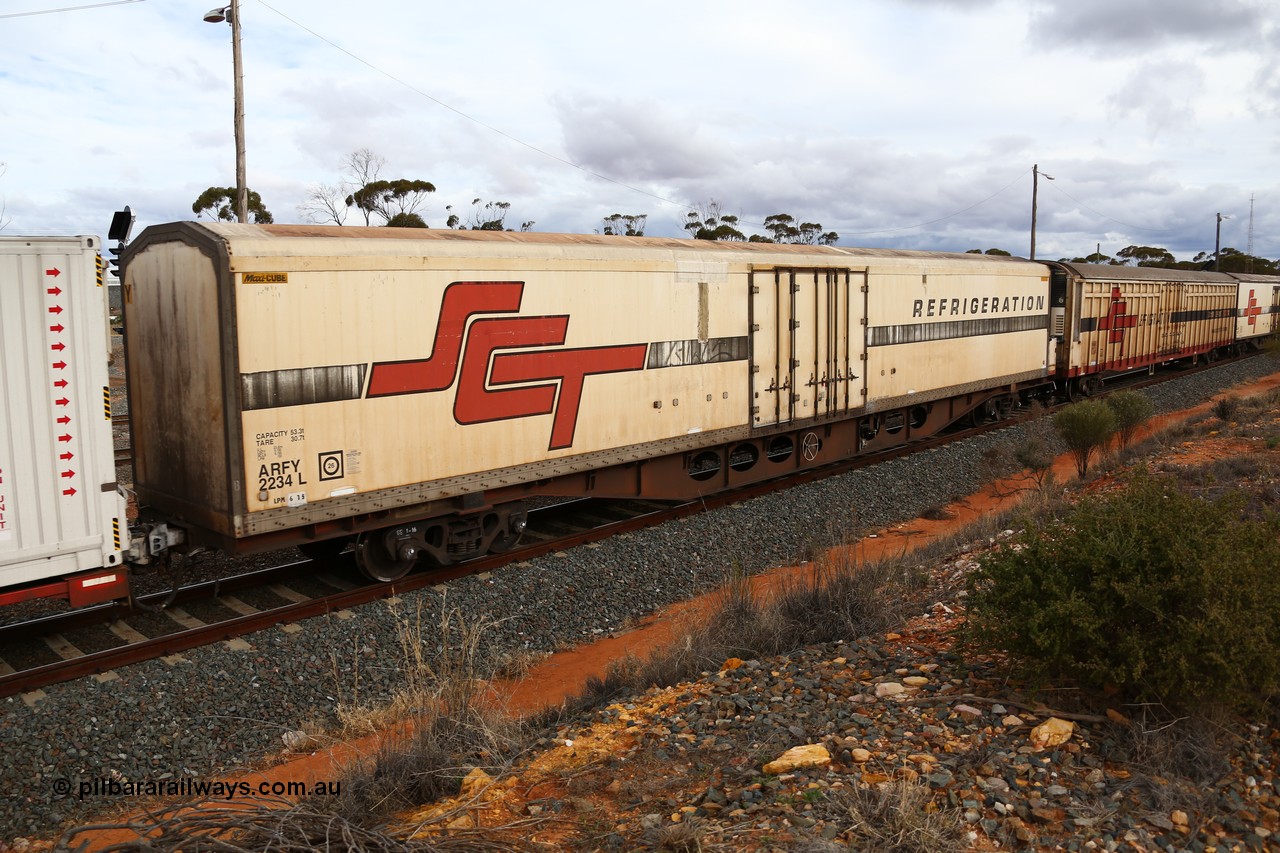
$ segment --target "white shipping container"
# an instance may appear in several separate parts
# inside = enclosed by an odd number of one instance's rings
[[[120,589],[124,582],[122,539],[127,529],[125,500],[115,482],[108,370],[109,341],[106,320],[107,293],[102,284],[97,236],[57,238],[0,237],[0,384],[3,406],[0,412],[0,588],[55,578],[105,567],[120,568],[72,586],[72,602],[94,596],[91,589]]]

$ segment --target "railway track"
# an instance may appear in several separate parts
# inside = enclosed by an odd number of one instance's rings
[[[157,593],[141,597],[134,608],[119,602],[0,627],[0,697],[24,694],[33,701],[41,687],[81,677],[110,678],[114,668],[179,654],[183,651],[325,614],[340,614],[349,608],[467,576],[487,573],[514,563],[720,507],[772,491],[837,474],[1006,425],[994,424],[923,440],[888,454],[859,458],[690,502],[665,504],[655,501],[580,499],[533,509],[519,547],[503,555],[483,557],[457,566],[419,571],[392,583],[371,583],[358,574],[349,552],[327,560],[304,560],[185,587],[172,593]]]
[[[475,560],[460,566],[418,572],[393,583],[375,583],[361,578],[349,553],[325,560],[302,560],[141,597],[134,605],[115,603],[46,616],[0,627],[0,696],[29,694],[51,684],[92,675],[104,677],[117,667],[177,654],[182,651],[328,613],[340,614],[348,608],[470,575],[492,571],[505,565],[660,522],[671,517],[672,506],[653,502],[577,500],[532,511],[526,542],[507,554]]]
[[[392,583],[373,583],[360,576],[349,553],[325,560],[293,560],[280,565],[140,597],[135,603],[113,603],[0,626],[0,696],[25,695],[33,701],[41,687],[85,676],[109,679],[114,668],[178,654],[186,650],[326,614],[342,614],[352,607],[467,576],[487,573],[507,565],[727,505],[772,491],[828,477],[1011,425],[1020,419],[1016,416],[918,441],[886,454],[856,458],[691,502],[667,504],[652,501],[580,499],[533,509],[521,545],[506,554],[477,559],[458,566],[419,571]],[[1207,369],[1213,365],[1201,364],[1170,374],[1136,375],[1110,389],[1137,388]]]

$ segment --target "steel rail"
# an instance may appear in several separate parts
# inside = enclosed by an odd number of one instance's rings
[[[640,513],[590,529],[519,547],[505,554],[483,557],[463,564],[416,573],[391,583],[372,582],[360,587],[183,630],[6,674],[0,676],[0,697],[29,692],[45,686],[173,654],[283,624],[306,619],[499,568],[514,563],[658,523],[666,513],[666,508]],[[111,603],[0,627],[0,645],[110,621],[135,612],[126,603]],[[245,589],[258,588],[297,576],[298,568],[318,562],[306,560],[179,588],[173,604],[209,599]],[[161,592],[142,597],[144,603],[161,601],[169,594]]]

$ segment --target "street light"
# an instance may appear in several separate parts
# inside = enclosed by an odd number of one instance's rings
[[[241,35],[239,15],[239,0],[232,0],[229,6],[212,9],[204,15],[204,21],[210,23],[219,23],[226,21],[230,24],[232,32],[234,87],[234,123],[236,154],[236,209],[238,221],[245,224],[248,220],[248,192],[246,178],[245,153],[243,78],[241,52]]]
[[[1038,179],[1042,176],[1047,180],[1054,180],[1053,177],[1038,171],[1038,164],[1033,164],[1033,188],[1031,218],[1030,245],[1030,260],[1035,260],[1036,242],[1037,203],[1038,191]]]
[[[1220,242],[1221,224],[1224,219],[1230,219],[1231,215],[1224,215],[1219,212],[1216,216],[1217,221],[1216,228],[1215,244],[1214,263],[1214,272],[1219,271],[1219,262]]]

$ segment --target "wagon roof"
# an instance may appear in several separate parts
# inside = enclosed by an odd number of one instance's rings
[[[662,237],[633,237],[559,233],[483,231],[373,227],[350,227],[303,225],[279,225],[241,226],[218,223],[211,228],[232,237],[239,228],[249,227],[271,236],[446,241],[505,242],[527,244],[602,246],[634,246],[638,248],[692,249],[700,251],[783,253],[915,258],[949,255],[959,258],[1006,261],[1019,259],[994,256],[876,248],[863,248],[736,241],[717,241]]]
[[[170,239],[178,233],[199,239],[213,238],[241,244],[238,254],[287,255],[343,252],[321,247],[312,241],[351,241],[345,251],[363,255],[402,252],[389,249],[385,241],[405,241],[404,253],[455,253],[465,244],[489,244],[500,253],[518,252],[521,247],[549,252],[598,249],[602,254],[697,252],[705,260],[712,260],[803,265],[805,256],[824,266],[845,259],[852,264],[877,259],[932,262],[950,260],[978,264],[1030,264],[1024,259],[1015,257],[876,248],[740,242],[727,242],[659,237],[631,237],[530,232],[504,232],[433,229],[307,225],[265,225],[191,221],[149,227],[128,247],[131,253],[152,242]],[[409,248],[410,242],[423,246],[419,249]],[[375,248],[373,241],[384,241],[384,245]]]
[[[1055,262],[1084,279],[1115,281],[1209,282],[1230,283],[1236,281],[1233,277],[1224,273],[1200,270],[1189,270],[1134,266],[1064,262]]]
[[[1229,274],[1234,278],[1242,282],[1268,284],[1280,286],[1280,276],[1263,274],[1251,273],[1234,272]]]

